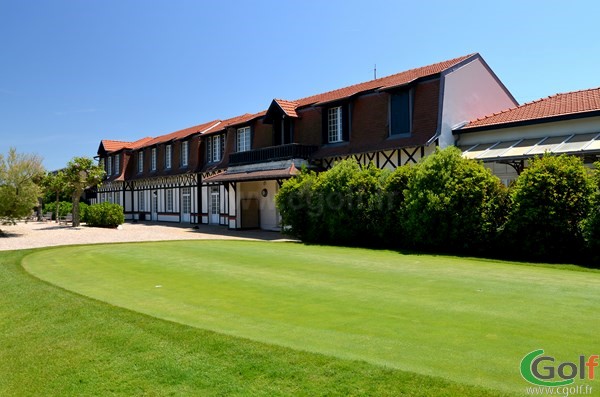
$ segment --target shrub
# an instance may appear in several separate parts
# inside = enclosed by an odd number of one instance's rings
[[[312,192],[312,187],[316,181],[317,177],[314,172],[303,169],[299,175],[286,181],[280,189],[275,198],[276,204],[282,218],[282,223],[290,234],[308,242],[315,240],[313,226],[311,222]]]
[[[379,217],[381,221],[378,234],[384,245],[392,247],[402,247],[407,245],[405,241],[407,232],[404,222],[406,215],[406,209],[405,196],[410,180],[413,178],[416,168],[410,165],[405,165],[397,168],[392,172],[385,175],[382,181],[382,186],[383,194],[379,195],[381,213]]]
[[[533,159],[530,164],[519,177],[513,186],[511,194],[512,206],[506,230],[513,249],[522,257],[535,260],[556,261],[573,261],[583,249],[582,221],[588,216],[594,189],[593,182],[581,159],[571,156],[552,156],[547,154],[542,157]]]
[[[79,204],[80,214],[80,218],[81,222],[86,222],[87,224],[87,211],[89,207],[90,206],[85,203],[81,202]]]
[[[87,225],[95,227],[116,227],[124,223],[124,218],[123,209],[120,205],[104,202],[105,203],[95,204],[88,206],[86,211]]]
[[[593,179],[594,179],[596,189],[591,200],[592,206],[588,217],[583,224],[583,232],[586,245],[591,261],[598,265],[600,264],[600,162],[596,162]]]
[[[382,191],[381,184],[382,170],[370,165],[363,168],[353,159],[349,159],[340,162],[326,172],[319,174],[313,189],[313,209],[311,222],[320,229],[319,242],[325,243],[362,246],[376,244],[378,235],[377,230],[380,225],[380,215],[376,198]]]
[[[72,203],[70,202],[63,201],[59,202],[59,217],[65,217],[67,214],[72,213]],[[55,220],[55,216],[56,202],[50,202],[52,203],[48,203],[43,206],[43,212],[46,213],[51,212],[52,214],[52,219]]]
[[[276,197],[276,203],[282,217],[283,224],[289,227],[290,233],[306,242],[313,243],[343,244],[350,245],[380,245],[380,232],[385,203],[382,199],[382,187],[388,173],[371,165],[362,168],[353,158],[339,162],[327,172],[318,174],[304,170],[300,175],[284,183]]]
[[[454,146],[442,150],[438,150],[415,167],[414,175],[408,179],[405,202],[406,202],[405,217],[406,230],[405,237],[413,248],[443,252],[466,252],[475,253],[489,250],[490,244],[495,240],[506,211],[506,190],[501,181],[479,162],[463,158],[460,150]]]

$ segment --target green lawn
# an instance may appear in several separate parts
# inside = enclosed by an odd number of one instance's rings
[[[395,252],[275,243],[220,241],[195,241],[65,247],[34,252],[23,260],[24,267],[37,277],[64,288],[117,306],[198,328],[194,329],[163,322],[74,296],[19,275],[22,282],[28,282],[34,290],[45,289],[82,307],[81,311],[74,310],[63,324],[72,332],[83,332],[71,321],[91,321],[87,335],[93,341],[99,331],[111,340],[116,329],[132,327],[127,320],[114,320],[130,317],[161,329],[160,344],[184,351],[177,353],[187,366],[201,365],[178,346],[176,333],[197,334],[222,341],[246,352],[221,366],[253,367],[264,385],[256,386],[257,380],[238,380],[235,391],[257,390],[283,382],[282,394],[383,394],[398,395],[397,387],[412,378],[420,386],[407,389],[409,394],[429,393],[433,395],[482,395],[482,391],[464,385],[522,394],[527,386],[518,373],[519,362],[526,353],[541,347],[559,360],[575,361],[580,354],[597,354],[598,304],[600,300],[600,273],[463,258],[400,254]],[[324,378],[312,391],[289,389],[285,387],[309,387],[306,379],[290,380],[270,373],[268,368]],[[134,341],[124,340],[123,352],[137,353],[139,343],[150,349],[152,339],[134,329],[122,331],[124,336],[130,331]],[[319,360],[344,367],[348,373],[333,371],[338,379],[321,374]],[[266,359],[287,362],[287,354],[300,359],[289,367],[245,357],[251,351]],[[362,371],[375,371],[381,379],[363,379]],[[65,346],[68,350],[76,337],[67,333]],[[162,349],[149,355],[163,361]],[[182,371],[176,361],[168,365],[175,372]],[[88,312],[88,307],[98,312],[96,322]],[[449,384],[439,387],[439,377],[449,380]],[[21,304],[29,304],[30,298],[23,298]],[[94,349],[107,349],[102,343]],[[187,374],[183,382],[192,381]]]

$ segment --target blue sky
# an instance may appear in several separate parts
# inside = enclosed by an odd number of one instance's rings
[[[600,86],[600,34],[598,30],[599,1],[418,1],[344,0],[312,1],[146,1],[122,0],[56,1],[0,0],[0,154],[13,145],[18,151],[41,154],[48,169],[62,168],[73,156],[94,156],[101,139],[133,140],[146,136],[156,136],[215,119],[266,109],[273,98],[295,99],[372,79],[375,62],[379,77],[478,51],[520,103],[557,93]]]

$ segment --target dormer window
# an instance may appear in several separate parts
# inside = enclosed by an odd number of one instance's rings
[[[152,148],[151,151],[151,169],[152,171],[156,171],[157,167],[157,150],[156,148]]]
[[[329,144],[343,142],[349,140],[350,123],[349,110],[349,103],[323,109],[323,143]]]
[[[212,163],[221,161],[224,149],[225,139],[225,135],[222,134],[220,135],[209,136],[207,139],[207,162]]]
[[[107,167],[106,172],[107,170],[107,175],[112,175],[112,157],[110,156],[108,156],[107,161]]]
[[[390,95],[390,136],[407,137],[411,135],[412,125],[412,115],[413,105],[412,90],[407,89]]]
[[[186,167],[188,166],[189,156],[189,142],[184,140],[181,144],[181,165],[182,167]]]
[[[242,152],[251,150],[251,128],[249,127],[237,128],[236,145],[236,152]]]
[[[144,155],[143,151],[139,151],[138,154],[138,173],[143,173],[144,169]]]
[[[334,143],[342,141],[342,106],[332,108],[328,109],[328,143]]]
[[[165,150],[165,167],[166,169],[170,169],[172,166],[172,145],[166,145]]]
[[[120,155],[118,154],[114,156],[114,173],[115,175],[119,175],[120,173]]]

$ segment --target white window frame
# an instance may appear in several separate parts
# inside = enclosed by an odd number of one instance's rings
[[[106,171],[108,176],[112,175],[112,156],[108,156],[107,159],[107,167]]]
[[[173,212],[174,208],[174,194],[173,189],[167,189],[166,192],[166,211],[169,212]]]
[[[151,151],[151,169],[152,171],[156,171],[157,167],[157,150],[156,148],[152,148]]]
[[[242,152],[251,150],[251,127],[243,127],[237,129],[236,144],[236,152]]]
[[[221,151],[221,135],[216,135],[212,137],[213,142],[212,143],[212,162],[217,162],[221,161],[222,154]]]
[[[142,191],[138,191],[138,212],[145,212],[145,191],[141,190]]]
[[[342,107],[340,106],[328,108],[328,118],[327,122],[328,130],[328,143],[333,143],[342,142],[343,138],[342,127]]]
[[[172,145],[168,144],[170,145],[166,145],[165,150],[165,168],[170,169],[172,166]]]
[[[138,154],[138,173],[143,173],[144,169],[144,153],[143,151],[139,151]]]
[[[119,175],[120,173],[120,155],[118,154],[114,156],[114,173],[115,175]]]
[[[183,167],[187,167],[189,162],[189,143],[188,141],[185,141],[181,142],[181,166]]]

